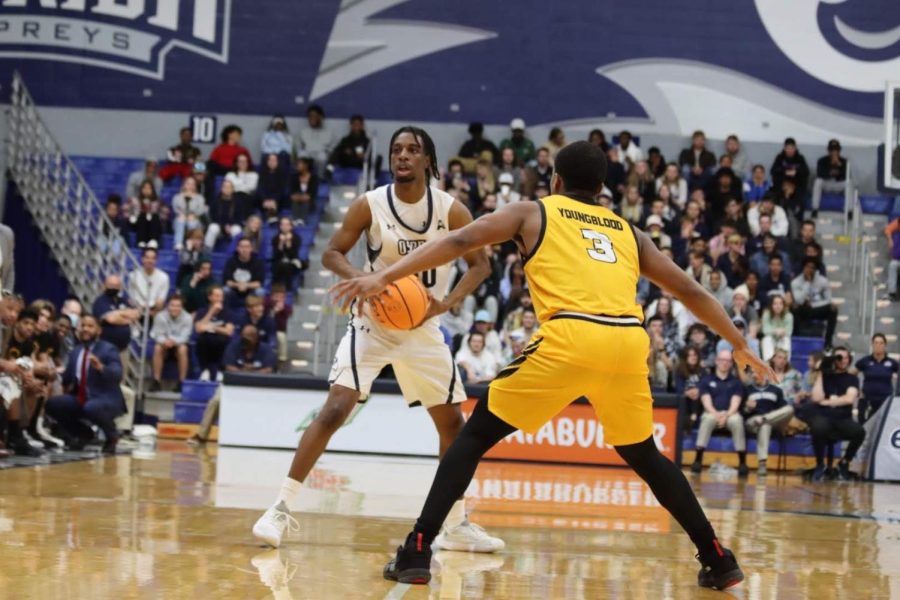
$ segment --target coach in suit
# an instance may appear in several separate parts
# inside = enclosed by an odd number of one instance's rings
[[[80,421],[85,419],[95,424],[104,432],[106,439],[103,449],[103,453],[115,453],[118,435],[114,419],[126,411],[120,387],[122,368],[118,350],[114,345],[99,339],[101,328],[97,319],[92,315],[85,315],[79,320],[78,331],[79,345],[72,349],[63,376],[63,385],[67,393],[50,399],[45,411],[56,420],[64,431],[67,444],[71,449],[79,449],[93,436]]]
[[[15,236],[13,230],[6,225],[0,224],[0,281],[3,289],[13,291],[15,283],[14,254],[14,246]]]

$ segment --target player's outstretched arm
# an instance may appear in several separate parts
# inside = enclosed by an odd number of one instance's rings
[[[371,213],[366,196],[361,196],[352,202],[339,229],[335,232],[322,256],[322,265],[344,279],[349,279],[365,273],[351,264],[346,255],[355,245],[361,236],[371,225]]]
[[[771,382],[776,377],[770,367],[753,352],[724,309],[717,299],[683,271],[665,255],[661,253],[651,239],[644,233],[635,229],[639,247],[641,273],[651,281],[677,298],[695,315],[734,347],[733,355],[742,372],[748,365],[756,372],[767,376]]]
[[[530,202],[521,202],[509,205],[494,213],[484,216],[438,240],[429,241],[389,267],[374,273],[340,282],[331,288],[334,303],[347,307],[354,299],[364,300],[380,293],[388,283],[400,278],[443,265],[490,244],[501,243],[516,237],[522,228],[526,218],[532,210],[538,210],[537,205]]]

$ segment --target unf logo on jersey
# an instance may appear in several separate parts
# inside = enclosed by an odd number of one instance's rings
[[[418,247],[426,243],[426,240],[398,240],[398,252],[402,257],[414,250]]]
[[[52,58],[122,71],[155,79],[164,80],[165,60],[170,50],[177,47],[223,63],[228,63],[231,0],[194,0],[184,5],[194,10],[182,11],[182,0],[158,0],[153,4],[140,0],[0,0],[0,57],[45,59]]]

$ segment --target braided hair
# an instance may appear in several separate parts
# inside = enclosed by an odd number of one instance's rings
[[[435,145],[433,140],[425,130],[421,128],[409,125],[410,126],[404,126],[395,131],[390,140],[389,147],[389,152],[392,153],[394,144],[398,136],[404,133],[408,133],[414,136],[421,146],[424,152],[429,158],[429,163],[426,169],[426,175],[429,179],[441,177],[437,161]],[[389,167],[393,176],[392,168],[389,166]]]

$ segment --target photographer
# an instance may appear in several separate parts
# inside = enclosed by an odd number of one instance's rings
[[[844,456],[838,463],[838,477],[843,480],[851,479],[849,464],[862,444],[865,436],[865,429],[852,417],[852,409],[859,396],[859,382],[857,377],[847,372],[850,362],[850,351],[843,347],[837,347],[832,356],[823,358],[812,391],[811,397],[813,405],[808,421],[816,459],[816,465],[812,477],[813,481],[820,481],[824,479],[826,472],[825,458],[826,448],[831,443],[842,440],[849,441]]]

